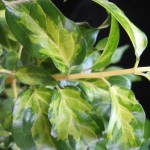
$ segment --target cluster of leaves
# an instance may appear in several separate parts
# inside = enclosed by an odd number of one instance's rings
[[[6,69],[14,73],[14,74],[2,72],[0,78],[0,148],[5,149],[19,149],[27,150],[42,149],[57,150],[97,150],[118,149],[125,150],[136,149],[147,150],[150,142],[150,130],[147,129],[150,127],[150,122],[147,120],[145,125],[145,114],[143,108],[136,99],[131,89],[132,81],[136,81],[140,78],[132,74],[117,76],[112,76],[105,79],[100,78],[90,79],[61,80],[59,81],[55,78],[55,74],[70,76],[70,74],[98,72],[121,69],[114,65],[120,60],[124,52],[128,47],[127,45],[118,48],[119,38],[119,27],[118,22],[125,29],[131,40],[135,49],[135,54],[138,62],[147,44],[147,39],[144,33],[131,23],[129,19],[124,14],[116,5],[106,0],[92,0],[105,8],[108,13],[108,17],[99,28],[94,28],[86,23],[75,23],[64,16],[50,0],[21,0],[8,2],[0,0],[0,71]],[[108,36],[103,38],[95,45],[99,31],[110,26],[110,32]],[[140,75],[142,75],[150,79],[150,73]],[[111,63],[112,67],[108,67]]]

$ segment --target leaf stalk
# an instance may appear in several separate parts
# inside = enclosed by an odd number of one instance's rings
[[[4,69],[0,69],[0,74],[8,74],[14,76],[15,76],[15,73],[12,71]]]
[[[12,84],[13,93],[14,97],[14,100],[16,100],[18,96],[17,87],[17,80],[15,79],[13,79]]]

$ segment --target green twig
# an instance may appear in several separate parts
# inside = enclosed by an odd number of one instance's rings
[[[14,78],[12,81],[12,86],[14,98],[14,100],[16,100],[18,96],[17,87],[17,80]]]
[[[53,75],[52,77],[59,81],[62,80],[72,80],[84,78],[103,78],[113,76],[120,75],[131,74],[135,74],[139,75],[137,74],[144,72],[148,72],[150,71],[150,67],[141,67],[137,68],[136,69],[134,68],[121,70],[113,71],[102,72],[94,73],[84,74],[86,73],[74,74],[70,74],[69,76],[67,75]]]
[[[15,73],[12,71],[4,69],[0,69],[0,74],[8,74],[14,76],[15,76]]]

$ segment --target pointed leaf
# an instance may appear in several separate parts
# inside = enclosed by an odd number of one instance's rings
[[[16,101],[13,114],[13,136],[14,140],[19,147],[20,148],[26,150],[33,149],[51,149],[53,150],[53,143],[50,134],[50,124],[47,117],[48,108],[50,100],[52,95],[52,91],[47,89],[36,89],[34,90],[29,90],[21,94],[17,101]]]
[[[23,67],[17,70],[16,75],[16,76],[20,82],[25,83],[23,84],[34,85],[55,85],[56,83],[55,79],[52,78],[46,71],[39,67],[35,66],[27,66]]]
[[[120,149],[124,150],[129,149],[127,150],[137,149],[141,146],[143,137],[144,135],[144,129],[145,115],[144,111],[142,107],[135,98],[135,97],[132,91],[126,88],[114,86],[110,88],[110,92],[112,100],[112,107],[110,119],[108,127],[106,131],[108,140],[107,147],[111,149]]]
[[[99,68],[103,68],[105,67],[110,63],[112,56],[118,45],[119,41],[119,28],[117,20],[112,16],[110,33],[109,36],[108,40],[106,44],[106,46],[102,54],[98,59],[95,64],[94,64],[92,68],[96,69],[97,70],[101,69]]]
[[[104,50],[106,46],[108,41],[108,37],[106,37],[102,39],[96,44],[95,48],[100,51],[103,51]]]
[[[118,47],[114,53],[113,55],[110,63],[113,64],[118,63],[121,59],[124,53],[129,47],[128,45],[123,45],[125,46]]]
[[[108,122],[110,114],[110,105],[111,101],[110,95],[108,91],[108,86],[102,81],[104,80],[98,79],[86,79],[84,80],[80,80],[79,82],[79,86],[85,93],[85,95],[89,101],[93,104],[93,106],[98,114],[101,116],[105,125],[105,128],[108,124]],[[116,76],[108,78],[108,83],[109,81],[111,85],[116,85],[123,86],[129,88],[131,88],[131,82],[127,79],[121,76]]]
[[[150,72],[146,72],[148,73],[143,74],[145,73],[139,74],[142,76],[146,78],[150,81]]]
[[[135,54],[138,59],[139,59],[142,53],[146,47],[147,45],[147,38],[145,34],[132,23],[118,7],[114,4],[108,1],[104,0],[92,0],[97,3],[106,9],[107,11],[113,15],[113,17],[117,19],[118,21],[126,31],[129,36],[131,40],[135,50]]]
[[[12,2],[13,4],[12,6],[11,2],[5,2],[6,8],[7,8],[6,12],[6,16],[7,22],[11,30],[15,36],[18,40],[33,57],[43,57],[47,56],[51,58],[59,70],[63,72],[67,72],[72,65],[78,64],[82,62],[86,54],[86,42],[80,29],[76,24],[63,16],[50,0],[40,1],[42,0],[36,0],[38,1]]]
[[[83,149],[91,143],[92,141],[97,139],[100,135],[103,128],[102,122],[101,121],[97,116],[93,108],[84,98],[81,94],[80,92],[75,89],[70,87],[71,88],[66,88],[57,92],[55,92],[55,94],[50,105],[49,112],[49,117],[50,121],[52,124],[52,130],[51,134],[58,139],[67,140],[69,135],[70,136],[74,137],[73,138],[76,142],[78,146],[78,149]]]

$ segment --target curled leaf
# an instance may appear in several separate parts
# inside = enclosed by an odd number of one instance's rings
[[[103,7],[120,23],[125,30],[129,36],[131,40],[135,50],[135,54],[138,59],[139,59],[141,55],[145,49],[147,45],[147,39],[146,35],[131,22],[126,16],[123,12],[123,11],[118,8],[115,4],[106,0],[92,0],[97,3]]]

